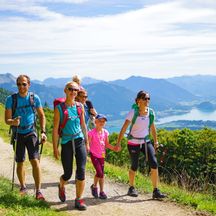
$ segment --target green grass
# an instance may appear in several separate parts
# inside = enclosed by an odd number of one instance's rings
[[[164,183],[160,183],[160,187],[161,191],[167,194],[170,201],[174,201],[181,204],[189,206],[197,210],[210,213],[213,215],[216,215],[216,197],[213,197],[212,195],[200,193],[190,192],[179,187],[165,184]],[[111,164],[106,163],[105,166],[105,174],[110,178],[114,179],[114,180],[119,182],[128,183],[128,168],[126,167],[118,167],[114,166]],[[136,187],[140,192],[145,193],[152,193],[152,186],[150,178],[138,172],[136,176]],[[93,168],[91,164],[87,164],[87,169],[93,172]]]
[[[169,185],[162,183],[160,183],[160,187],[161,191],[167,194],[170,201],[174,201],[180,204],[189,206],[196,210],[200,210],[199,211],[211,213],[212,215],[216,215],[216,198],[210,195],[201,193],[190,192],[176,186]],[[117,182],[128,183],[128,168],[126,167],[118,167],[111,165],[113,164],[106,163],[105,166],[105,172],[106,176],[116,181]],[[138,172],[136,176],[136,188],[142,193],[152,193],[152,186],[150,178]],[[89,163],[91,162],[87,163],[87,168],[90,172],[94,173],[94,169],[91,163]]]
[[[3,141],[9,142],[10,138],[9,133],[8,135],[9,130],[9,126],[5,124],[4,119],[4,107],[1,103],[0,105],[0,136],[5,140]]]
[[[190,206],[197,210],[201,211],[205,211],[210,213],[216,216],[216,198],[212,196],[207,194],[201,193],[190,192],[174,185],[167,185],[160,182],[160,188],[164,193],[168,194],[168,199],[176,202],[181,204]],[[124,183],[128,183],[128,167],[117,167],[107,163],[105,165],[105,172],[106,176],[116,181]],[[152,193],[152,188],[150,178],[140,173],[137,173],[136,180],[136,186],[139,191],[145,193],[143,192]],[[4,109],[2,105],[0,105],[0,136],[7,142],[9,141],[8,132],[8,126],[5,124],[3,119],[4,115]],[[51,156],[53,155],[52,148],[52,144],[48,142],[44,145],[43,154],[46,155]],[[94,169],[89,159],[87,166],[87,170],[94,173]],[[0,208],[0,216],[2,211],[7,211],[4,206]],[[48,117],[48,125],[52,122],[50,114]],[[49,125],[49,133],[51,133],[51,126]],[[15,206],[11,206],[11,210],[17,207]],[[51,141],[51,134],[49,137]],[[15,213],[18,210],[14,210]]]
[[[9,216],[21,216],[19,215],[28,216],[55,216],[59,215],[61,216],[66,215],[66,213],[58,212],[55,210],[51,209],[47,203],[43,201],[38,201],[32,196],[20,196],[16,187],[12,193],[11,189],[11,185],[10,181],[2,177],[0,177],[0,215]]]

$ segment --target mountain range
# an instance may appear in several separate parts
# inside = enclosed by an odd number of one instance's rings
[[[189,76],[173,77],[166,80],[178,86],[182,87],[194,95],[201,97],[204,99],[209,100],[207,99],[212,99],[214,100],[216,96],[216,76],[210,75],[198,75],[194,76]]]
[[[203,77],[204,82],[198,84],[204,88],[211,88],[211,92],[201,91],[197,94],[194,87],[189,89],[190,85],[183,84],[190,79],[191,85],[196,85],[193,81],[193,76],[185,78],[186,77],[182,77],[167,79],[155,79],[138,76],[132,76],[124,80],[118,80],[107,82],[88,77],[82,78],[82,84],[88,92],[89,99],[92,101],[97,111],[108,115],[110,119],[121,119],[130,108],[135,98],[138,91],[144,90],[150,93],[151,101],[151,106],[158,112],[166,112],[170,110],[183,110],[188,109],[189,105],[184,105],[193,103],[191,102],[201,103],[203,98],[210,98],[216,100],[216,87],[212,84],[211,80],[216,79],[216,76],[210,77],[206,76],[206,81]],[[63,90],[65,83],[71,80],[71,78],[49,78],[42,81],[32,80],[30,90],[37,93],[40,97],[43,103],[47,103],[51,109],[54,98],[64,96]],[[0,74],[0,87],[12,92],[17,92],[16,79],[10,72],[5,74]],[[194,78],[197,79],[196,75]]]
[[[32,80],[32,82],[43,85],[48,86],[53,86],[61,88],[63,86],[68,82],[71,81],[72,78],[71,77],[69,78],[48,78],[42,81],[38,80]],[[90,77],[84,77],[82,80],[82,84],[85,85],[97,83],[103,81],[101,80],[97,80]]]

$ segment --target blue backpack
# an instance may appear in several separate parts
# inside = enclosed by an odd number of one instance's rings
[[[32,107],[32,108],[34,115],[34,121],[33,126],[35,130],[37,129],[36,125],[37,119],[36,109],[34,103],[34,94],[33,92],[29,92],[30,96],[29,101],[29,105],[24,106],[23,108]],[[18,93],[15,93],[11,95],[12,97],[12,118],[15,118],[15,114],[17,106],[17,103]],[[16,126],[10,126],[9,133],[10,134],[11,134],[11,144],[13,145],[15,141],[16,136],[16,132],[17,128]],[[12,135],[11,132],[11,130],[12,131]]]

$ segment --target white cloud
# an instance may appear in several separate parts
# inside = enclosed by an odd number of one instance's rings
[[[53,3],[51,4],[57,3],[61,3],[76,4],[80,4],[88,2],[90,0],[31,0],[32,2],[39,3]]]
[[[214,73],[216,48],[216,30],[211,27],[216,25],[216,10],[205,3],[205,7],[197,4],[195,9],[188,5],[186,1],[178,1],[158,4],[149,6],[138,10],[120,14],[101,17],[70,17],[51,11],[47,8],[38,4],[39,1],[19,1],[22,6],[14,4],[6,4],[5,0],[3,10],[9,8],[16,11],[23,12],[42,18],[38,20],[26,18],[22,18],[5,19],[0,22],[0,55],[9,54],[0,60],[0,70],[18,65],[24,69],[27,61],[32,71],[37,70],[33,67],[40,65],[41,76],[52,71],[61,76],[63,70],[66,77],[72,70],[83,75],[92,75],[100,79],[100,73],[105,74],[104,79],[113,79],[134,74],[147,75],[150,71],[152,76],[157,77],[176,75],[179,73]],[[37,53],[42,53],[42,55],[37,55]],[[18,54],[12,56],[10,54]]]

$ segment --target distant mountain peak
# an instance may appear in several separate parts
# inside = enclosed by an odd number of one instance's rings
[[[11,74],[10,73],[6,73],[4,74],[0,74],[0,84],[7,83],[15,83],[16,82],[16,78]]]

